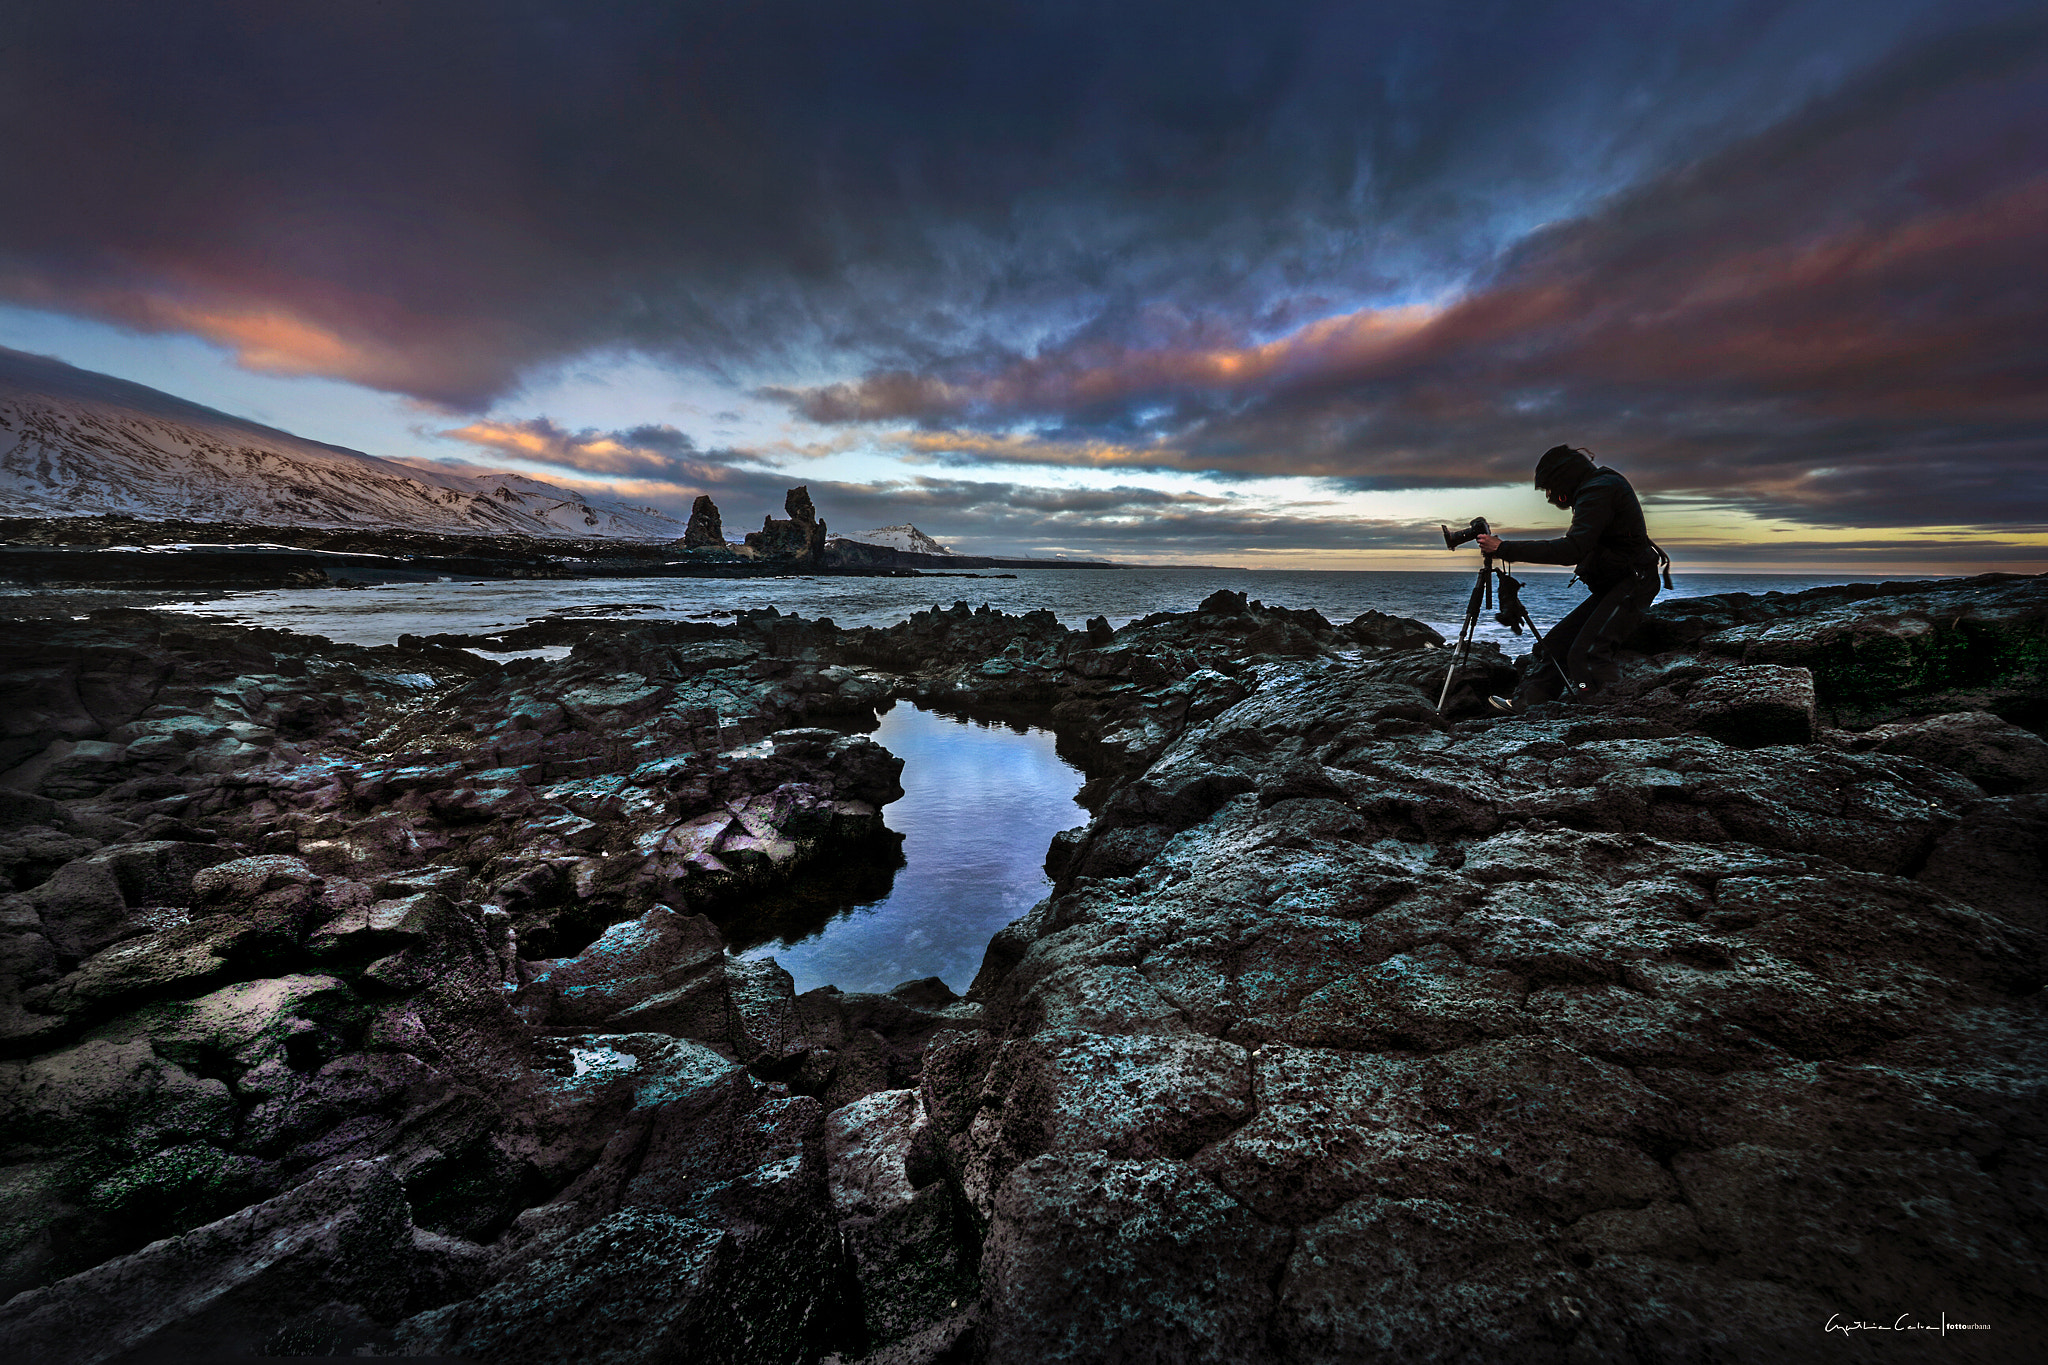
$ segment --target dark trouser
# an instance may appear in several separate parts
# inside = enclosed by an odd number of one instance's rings
[[[1515,691],[1516,700],[1526,705],[1555,699],[1565,693],[1568,676],[1575,694],[1583,688],[1594,692],[1619,679],[1619,666],[1613,652],[1640,624],[1660,588],[1654,567],[1631,572],[1603,590],[1593,592],[1551,629],[1531,656],[1524,680]]]

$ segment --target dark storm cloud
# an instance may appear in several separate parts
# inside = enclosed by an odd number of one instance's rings
[[[337,5],[304,0],[81,1],[13,8],[0,54],[1,163],[11,207],[0,219],[0,297],[219,341],[256,368],[338,377],[475,411],[538,368],[596,350],[644,351],[754,376],[886,368],[916,374],[1063,345],[1157,346],[1275,332],[1394,293],[1425,298],[1461,283],[1533,224],[1761,121],[1957,7],[1920,0],[1617,6],[1609,0],[1449,0],[1441,5],[1042,0],[786,0],[765,4],[552,2]]]
[[[995,367],[891,372],[785,395],[813,421],[912,420],[936,431],[915,439],[954,458],[1326,475],[1365,489],[1477,484],[1524,477],[1535,453],[1559,439],[1592,446],[1656,490],[1707,494],[1762,512],[1851,525],[2010,525],[2048,518],[2048,292],[2038,263],[2048,234],[2048,24],[2035,20],[1984,25],[1917,44],[1765,130],[1528,237],[1489,275],[1445,308],[1369,307],[1273,335],[1193,336],[1141,347],[1084,339]]]

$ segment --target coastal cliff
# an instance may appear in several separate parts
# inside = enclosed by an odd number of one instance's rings
[[[440,637],[374,650],[139,611],[10,624],[1,758],[0,1125],[8,1135],[0,1342],[18,1359],[90,1362],[203,1349],[627,1360],[1776,1360],[1872,1353],[1831,1319],[1988,1323],[1942,1346],[1970,1359],[2027,1359],[2045,1314],[2042,933],[2048,929],[2048,580],[1997,577],[1674,602],[1653,615],[1609,704],[1493,719],[1479,705],[1512,677],[1497,650],[1479,649],[1436,714],[1447,654],[1429,627],[1373,613],[1343,624],[1225,594],[1121,628],[955,607],[859,631],[762,611],[725,626],[555,619],[481,640]],[[996,938],[966,999],[933,979],[877,995],[795,990],[778,966],[727,957],[722,932],[762,891],[894,856],[881,816],[901,764],[857,731],[890,700],[1045,722],[1089,773],[1090,820],[1047,851],[1053,893]],[[472,653],[568,644],[567,660],[496,663]]]

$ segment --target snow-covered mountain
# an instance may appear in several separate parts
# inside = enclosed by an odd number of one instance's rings
[[[684,523],[658,511],[580,493],[516,474],[469,474],[394,461],[303,438],[214,410],[155,389],[0,346],[0,502],[8,515],[58,517],[116,514],[143,518],[319,527],[392,528],[459,534],[497,533],[654,541],[680,538]]]
[[[861,543],[883,546],[899,550],[934,555],[951,555],[956,553],[910,524],[903,524],[858,533],[847,538]]]

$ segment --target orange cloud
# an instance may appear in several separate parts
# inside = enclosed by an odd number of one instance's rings
[[[953,379],[896,372],[877,373],[854,384],[837,384],[809,390],[768,390],[814,421],[837,422],[920,419],[985,410],[1001,412],[1053,412],[1187,390],[1247,390],[1328,373],[1396,362],[1421,342],[1444,311],[1443,306],[1418,304],[1361,310],[1321,319],[1265,343],[1232,347],[1166,347],[1138,350],[1094,348],[1022,361],[993,373]]]
[[[147,308],[166,330],[186,331],[234,351],[238,363],[249,369],[282,374],[346,375],[378,368],[382,358],[325,327],[281,311],[217,309],[151,300]]]
[[[909,457],[969,456],[977,461],[1056,465],[1092,468],[1130,467],[1147,468],[1175,468],[1185,464],[1183,452],[1164,444],[1137,445],[1107,441],[1069,441],[1009,433],[997,434],[958,429],[938,431],[910,429],[892,433],[883,440],[894,443]]]
[[[669,425],[647,425],[618,431],[568,430],[544,416],[516,421],[484,419],[437,434],[495,451],[503,457],[602,478],[644,479],[664,483],[675,479],[691,484],[719,483],[733,459],[762,463],[750,453],[723,450],[702,452],[686,434]]]

